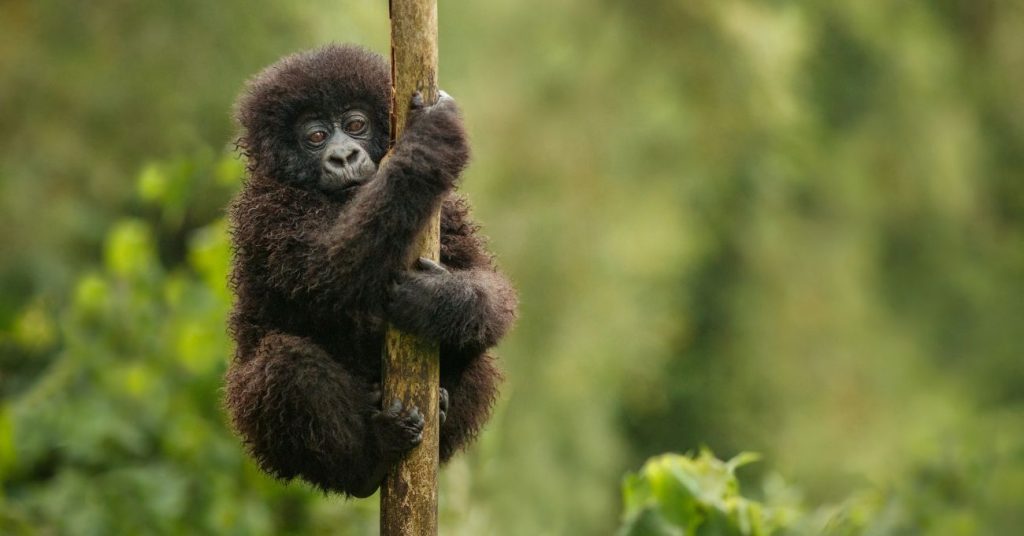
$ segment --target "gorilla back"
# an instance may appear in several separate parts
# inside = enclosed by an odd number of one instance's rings
[[[238,346],[226,376],[225,405],[234,426],[253,457],[266,472],[283,479],[299,477],[323,489],[363,497],[375,492],[389,467],[420,441],[424,419],[417,408],[382,400],[379,387],[385,323],[440,341],[441,379],[440,452],[443,463],[475,437],[489,415],[501,375],[488,352],[514,323],[517,301],[513,287],[499,271],[469,215],[468,204],[453,191],[470,155],[458,108],[450,96],[429,107],[414,97],[406,128],[387,159],[389,71],[383,58],[357,47],[333,45],[284,58],[250,80],[235,109],[242,133],[237,144],[247,160],[247,179],[229,210],[234,255],[231,285],[236,297],[229,328]],[[410,258],[413,239],[437,207],[442,210],[441,263]]]

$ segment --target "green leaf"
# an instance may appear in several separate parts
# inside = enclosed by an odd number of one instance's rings
[[[7,404],[0,406],[0,481],[3,481],[10,469],[14,467],[17,460],[17,454],[14,441],[15,434],[14,429],[15,424]]]
[[[127,278],[136,278],[150,274],[156,269],[157,265],[155,248],[149,228],[143,221],[131,219],[118,222],[108,237],[105,249],[105,259],[107,268],[117,276]]]
[[[137,182],[137,191],[140,198],[145,201],[154,202],[162,202],[166,197],[168,189],[168,178],[159,165],[155,164],[149,164],[143,168],[139,175]]]

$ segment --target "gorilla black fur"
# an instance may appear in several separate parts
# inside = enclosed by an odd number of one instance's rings
[[[440,455],[443,462],[474,438],[489,415],[501,375],[488,352],[515,321],[516,293],[505,277],[498,272],[464,200],[452,191],[469,155],[459,111],[450,97],[430,107],[414,106],[406,128],[388,159],[381,163],[388,141],[389,69],[382,57],[357,47],[333,45],[284,58],[250,80],[235,109],[242,131],[238,144],[247,161],[248,179],[229,209],[234,255],[231,285],[237,297],[228,326],[238,346],[226,376],[225,403],[235,428],[262,469],[283,480],[299,477],[323,489],[363,497],[376,491],[385,471],[416,443],[424,422],[416,409],[381,403],[379,390],[383,337],[386,321],[441,342],[441,384],[449,399],[440,433]],[[365,183],[335,192],[316,188],[321,163],[301,151],[296,125],[304,116],[342,113],[355,106],[366,111],[374,131],[364,147],[379,168]],[[421,270],[410,268],[413,239],[436,207],[442,207],[441,266],[420,263]]]

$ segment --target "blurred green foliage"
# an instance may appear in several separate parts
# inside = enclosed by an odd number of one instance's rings
[[[851,534],[1011,534],[1024,524],[1024,128],[1024,9],[1002,0],[944,0],[933,2],[732,0],[612,2],[495,0],[487,3],[440,4],[441,86],[460,100],[476,154],[463,186],[522,296],[521,322],[500,350],[509,377],[495,417],[475,447],[442,472],[441,511],[445,534],[608,534],[620,523],[620,476],[653,455],[708,446],[728,457],[752,449],[767,460],[743,470],[744,489],[762,490],[744,500],[729,465],[707,456],[661,459],[637,475],[627,517],[648,506],[645,486],[678,471],[706,478],[657,505],[668,513],[687,506],[739,523],[741,503],[753,531],[756,510],[792,512],[792,522],[764,521],[763,530],[821,532],[832,519]],[[17,534],[222,533],[258,534],[363,533],[375,528],[376,501],[341,501],[267,480],[255,470],[225,426],[217,389],[231,349],[224,330],[227,254],[222,209],[239,183],[241,163],[232,157],[231,102],[246,77],[283,54],[330,40],[356,41],[381,52],[387,47],[387,4],[364,2],[181,1],[161,3],[17,1],[5,3],[0,32],[0,317],[0,532]]]
[[[734,471],[739,467],[756,460],[757,456],[749,453],[741,454],[727,462],[716,459],[711,452],[705,450],[695,457],[676,455],[665,455],[649,460],[637,474],[627,475],[623,488],[623,500],[625,507],[625,521],[620,531],[622,536],[728,534],[762,536],[774,533],[790,523],[795,514],[780,508],[768,508],[757,502],[746,499],[740,493],[740,485]]]
[[[728,461],[719,460],[706,448],[696,456],[668,454],[649,459],[639,472],[627,474],[622,486],[624,507],[620,536],[724,535],[747,536],[789,535],[794,536],[830,535],[835,536],[907,534],[962,535],[1002,533],[998,528],[1013,526],[999,523],[1000,512],[990,506],[1001,504],[1004,514],[1019,505],[1019,497],[998,497],[991,486],[991,475],[974,471],[980,466],[989,465],[979,460],[947,460],[903,474],[884,485],[858,490],[840,502],[809,508],[798,488],[788,485],[777,473],[764,480],[760,502],[742,495],[736,469],[760,458],[753,453],[742,453]],[[1024,440],[1018,438],[1013,449],[1020,453]],[[1012,479],[1019,479],[1023,473],[1018,467]]]

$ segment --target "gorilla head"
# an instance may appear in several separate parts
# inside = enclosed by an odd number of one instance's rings
[[[390,79],[388,67],[380,56],[353,45],[329,45],[322,48],[289,56],[261,72],[250,80],[236,110],[236,116],[244,131],[237,143],[247,158],[250,173],[306,188],[316,188],[326,193],[339,192],[371,180],[388,147]]]

